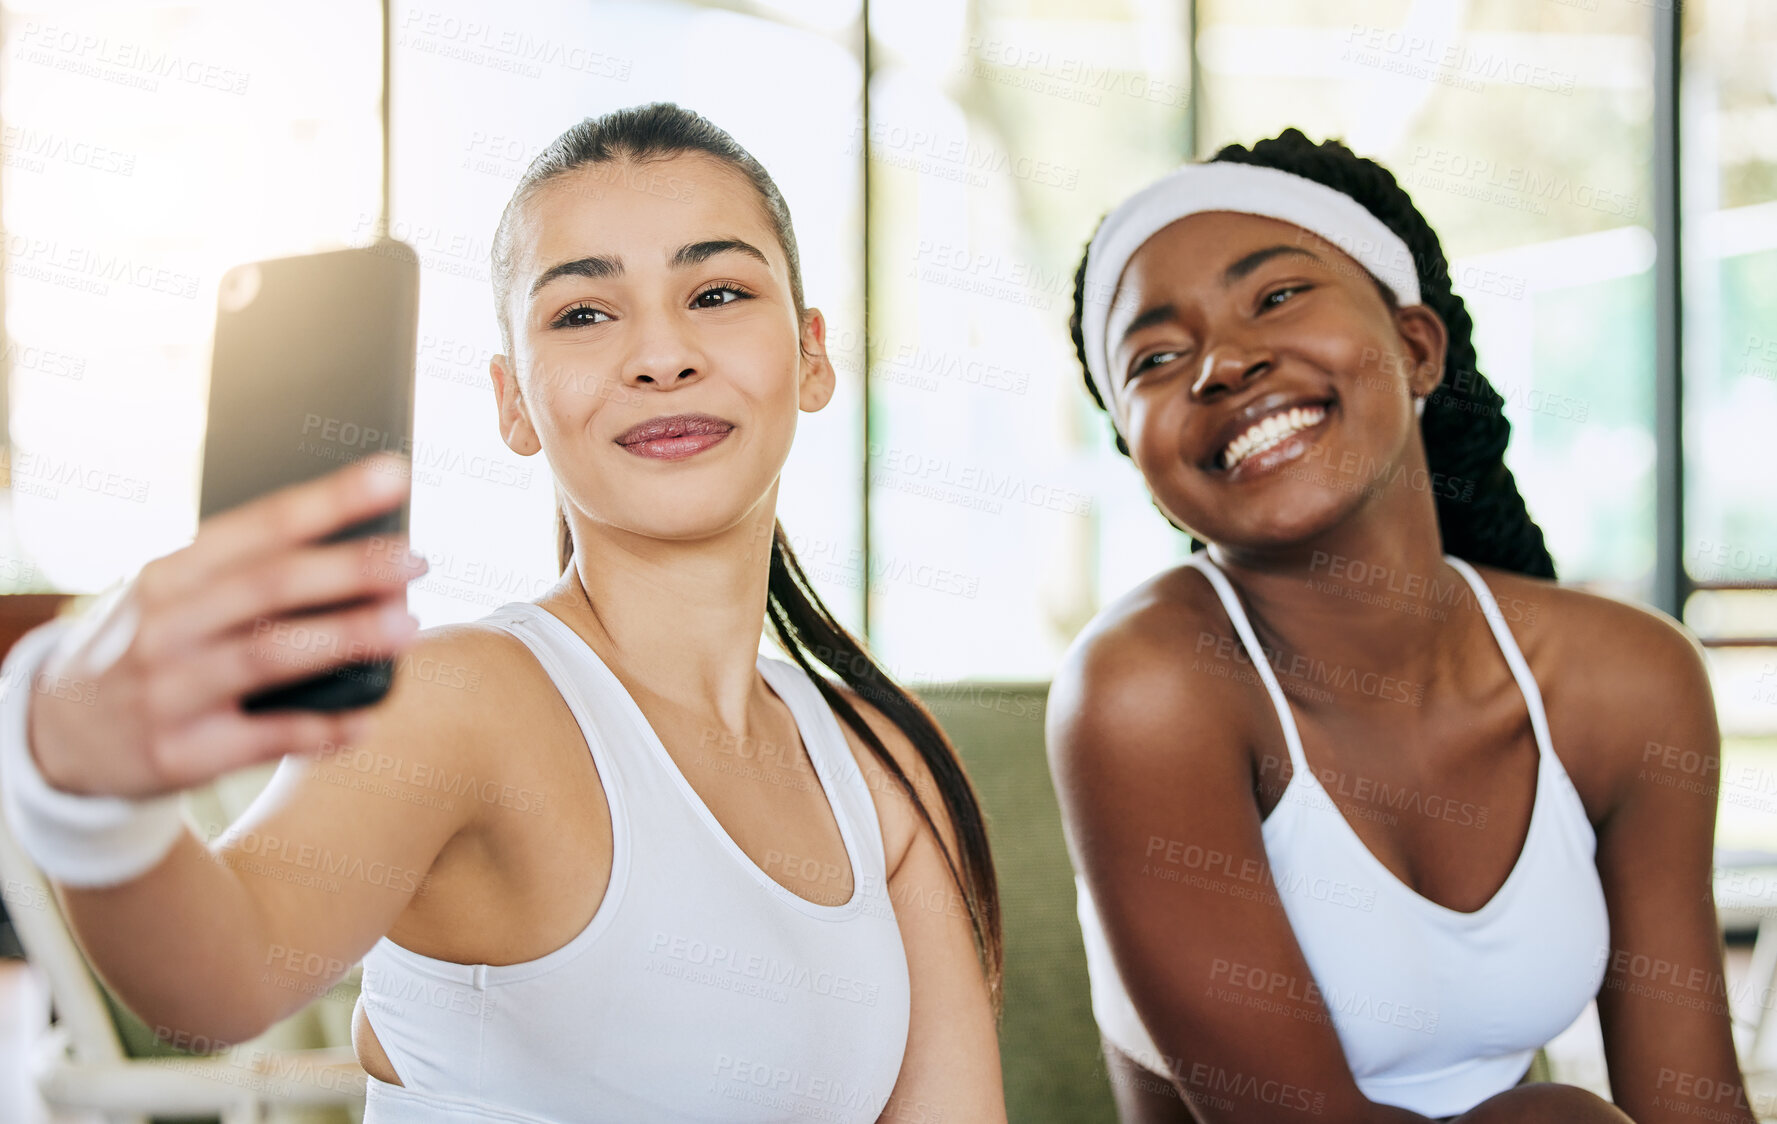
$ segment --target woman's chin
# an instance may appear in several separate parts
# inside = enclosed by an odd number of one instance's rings
[[[1184,525],[1200,529],[1195,532],[1198,538],[1230,547],[1260,549],[1282,548],[1313,541],[1335,529],[1350,516],[1352,504],[1339,497],[1321,493],[1296,497],[1275,497],[1261,509],[1255,504],[1236,519],[1210,519],[1186,520]]]
[[[667,542],[689,543],[712,539],[731,532],[748,521],[748,513],[757,510],[759,501],[723,503],[701,502],[693,505],[684,503],[682,498],[664,498],[655,505],[627,503],[620,509],[610,509],[599,515],[599,521],[630,535]],[[773,524],[767,519],[758,534],[762,541],[769,542]]]

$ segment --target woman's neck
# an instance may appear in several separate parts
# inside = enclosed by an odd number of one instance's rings
[[[1461,637],[1477,620],[1467,582],[1444,561],[1433,496],[1402,481],[1385,489],[1350,518],[1311,541],[1265,551],[1210,546],[1211,559],[1226,572],[1241,593],[1262,643],[1277,656],[1307,658],[1317,679],[1364,683],[1368,673],[1392,676],[1412,694],[1449,675],[1459,659]]]
[[[774,504],[764,501],[743,521],[721,534],[694,541],[669,541],[642,536],[569,516],[576,550],[561,583],[543,599],[549,608],[581,632],[620,677],[689,712],[714,718],[730,730],[745,730],[757,682],[756,666],[766,609],[770,558],[775,521]]]

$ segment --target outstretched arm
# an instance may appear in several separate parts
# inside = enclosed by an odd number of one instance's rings
[[[354,659],[393,655],[409,647],[404,585],[421,570],[402,562],[406,544],[357,541],[317,546],[327,535],[395,504],[407,488],[400,465],[379,461],[356,465],[206,520],[191,546],[148,564],[138,577],[68,632],[43,667],[52,680],[85,683],[90,691],[9,691],[5,704],[28,733],[27,761],[52,791],[137,798],[178,791],[242,766],[292,753],[267,789],[229,833],[208,846],[183,824],[160,860],[130,878],[59,887],[72,930],[99,974],[150,1025],[190,1042],[222,1045],[251,1036],[331,985],[385,931],[422,884],[433,858],[464,817],[353,789],[349,770],[328,746],[440,762],[455,744],[439,716],[451,709],[435,688],[406,673],[380,706],[340,715],[298,711],[250,716],[238,706],[241,696]]]

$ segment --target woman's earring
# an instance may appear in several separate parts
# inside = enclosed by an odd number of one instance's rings
[[[1422,417],[1426,406],[1426,396],[1415,396],[1414,401],[1416,416]]]

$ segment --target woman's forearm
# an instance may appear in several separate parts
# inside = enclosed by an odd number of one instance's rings
[[[119,998],[161,1036],[202,1051],[251,1038],[308,998],[271,985],[270,942],[261,908],[243,874],[227,866],[187,828],[163,860],[143,876],[120,885],[93,889],[57,887],[69,923],[93,967]]]

